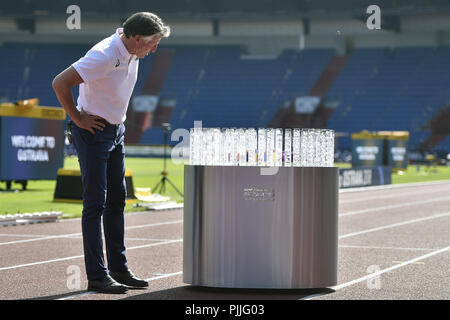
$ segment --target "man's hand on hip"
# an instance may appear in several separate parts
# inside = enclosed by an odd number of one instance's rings
[[[76,123],[78,127],[88,130],[90,133],[94,135],[95,133],[94,129],[98,129],[98,130],[102,131],[105,126],[105,124],[97,120],[103,119],[102,117],[93,115],[90,115],[85,112],[81,111],[79,116],[75,123]]]

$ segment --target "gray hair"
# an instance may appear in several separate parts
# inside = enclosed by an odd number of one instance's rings
[[[171,28],[163,22],[161,18],[155,14],[150,12],[141,12],[131,15],[123,24],[123,29],[124,33],[127,38],[137,35],[146,36],[159,35],[163,37],[169,37],[171,32]]]

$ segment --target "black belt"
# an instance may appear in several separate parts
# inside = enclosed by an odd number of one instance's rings
[[[120,124],[112,124],[110,123],[106,120],[102,118],[100,119],[98,119],[96,120],[108,126],[112,126],[116,127],[116,128],[120,126]]]

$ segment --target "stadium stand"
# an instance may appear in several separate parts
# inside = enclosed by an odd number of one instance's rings
[[[279,109],[297,96],[309,95],[323,71],[336,53],[333,49],[309,49],[301,50],[285,49],[280,56],[269,59],[246,57],[240,45],[166,45],[158,49],[172,52],[173,56],[159,92],[160,101],[170,99],[176,102],[172,110],[161,115],[157,122],[147,124],[137,142],[144,144],[163,144],[161,124],[165,120],[171,123],[172,128],[191,128],[194,120],[202,120],[205,127],[251,127],[268,126]],[[441,46],[437,47],[357,48],[351,53],[334,82],[324,96],[324,100],[339,101],[325,126],[340,132],[358,132],[362,130],[410,130],[410,146],[417,147],[430,137],[430,131],[423,129],[434,115],[449,102],[450,92],[447,85],[450,81],[447,65],[450,57],[450,47]],[[59,105],[51,87],[51,81],[55,75],[83,55],[90,48],[90,44],[4,43],[0,48],[0,69],[9,76],[0,78],[0,100],[12,101],[34,97],[39,97],[41,105]],[[134,92],[135,96],[143,94],[155,58],[151,56],[140,61],[140,75]],[[351,149],[350,137],[342,137],[339,142],[339,148]],[[438,140],[438,147],[447,147],[449,143],[447,138]]]
[[[54,106],[59,105],[51,86],[52,78],[82,56],[90,47],[90,45],[82,44],[58,44],[36,43],[4,43],[0,48],[0,67],[3,73],[9,76],[0,78],[0,98],[9,101],[14,101],[34,97],[38,97],[41,105]],[[79,93],[77,87],[74,91],[74,97]]]
[[[401,130],[410,131],[410,144],[417,147],[429,136],[429,132],[421,130],[431,116],[447,103],[450,94],[445,85],[450,80],[444,61],[450,57],[450,47],[410,47],[393,49],[357,49],[351,54],[347,63],[328,93],[326,99],[337,99],[341,102],[329,120],[327,126],[337,131],[343,131],[358,132],[362,130]],[[346,138],[339,142],[342,148],[350,148],[350,139]]]
[[[170,121],[174,128],[191,128],[194,120],[202,120],[205,127],[255,127],[267,125],[283,102],[299,95],[307,95],[322,71],[335,52],[330,49],[311,49],[300,52],[292,50],[286,50],[277,59],[242,59],[240,46],[216,46],[214,47],[176,48],[173,64],[161,93],[161,97],[176,98],[176,103]],[[140,142],[145,144],[150,135],[144,134]],[[191,62],[186,67],[186,61]]]

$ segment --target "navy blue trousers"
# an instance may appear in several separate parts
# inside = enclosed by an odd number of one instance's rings
[[[83,194],[82,231],[86,272],[88,280],[95,280],[100,279],[107,275],[109,271],[121,271],[128,268],[124,238],[124,211],[126,200],[125,163],[124,134],[125,130],[124,124],[116,125],[107,124],[103,131],[96,130],[94,135],[84,129],[79,128],[74,124],[72,128],[73,142],[77,152],[80,166]],[[102,215],[103,217],[103,229],[105,239],[108,269],[105,265],[103,250],[102,229]]]

